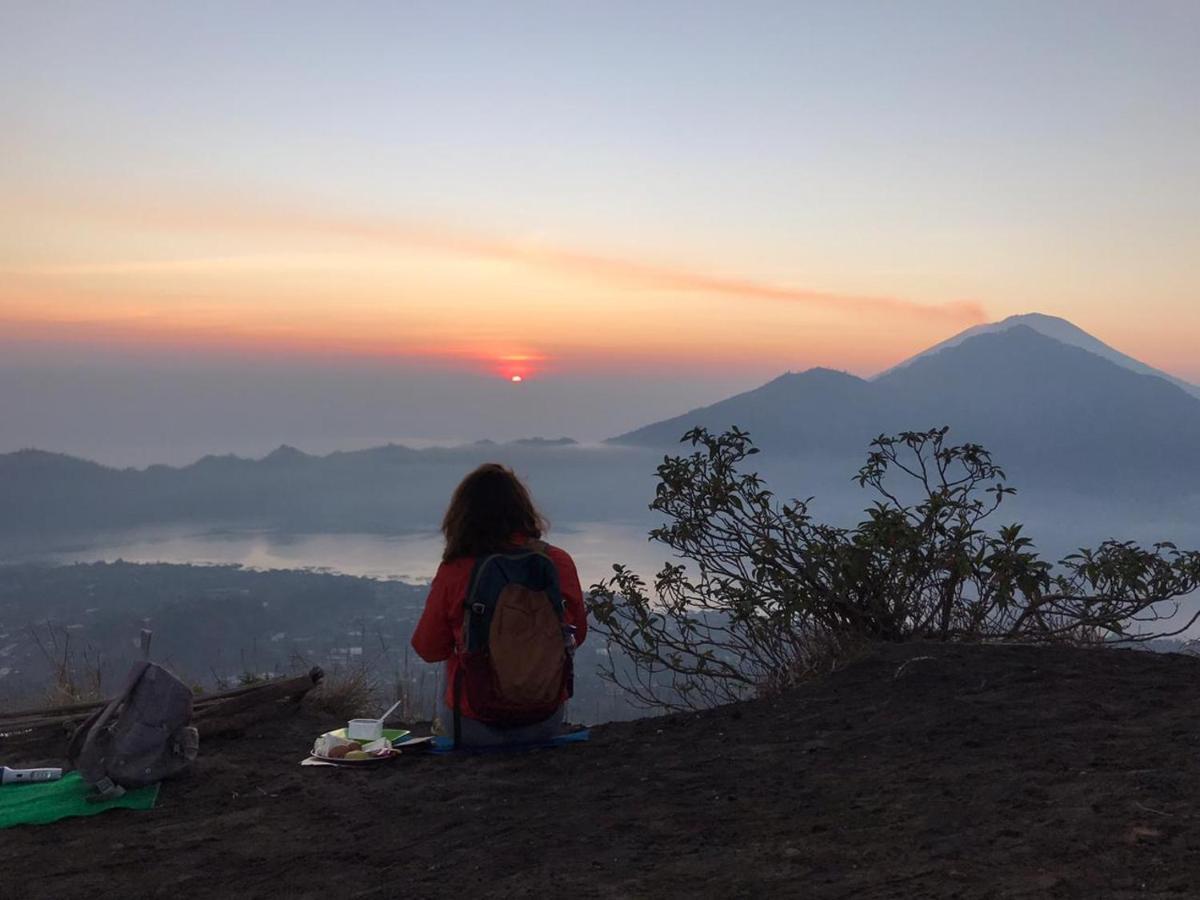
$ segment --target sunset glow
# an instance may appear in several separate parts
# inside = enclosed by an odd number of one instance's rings
[[[289,52],[265,60],[253,27],[212,29],[204,10],[179,8],[70,20],[34,4],[12,15],[5,48],[5,164],[0,173],[0,337],[9,354],[124,349],[187,357],[385,360],[514,381],[547,373],[606,377],[642,370],[680,379],[720,372],[733,381],[819,365],[870,375],[973,324],[1031,310],[1063,316],[1150,363],[1200,381],[1200,275],[1195,268],[1193,162],[1200,153],[1200,129],[1191,107],[1196,63],[1179,28],[1156,33],[1154,104],[1133,104],[1120,129],[1109,128],[1107,100],[1124,89],[1123,70],[1148,73],[1126,31],[1155,27],[1148,16],[1097,37],[1068,70],[1053,55],[1025,61],[1060,93],[1030,90],[1026,74],[997,80],[982,62],[963,71],[955,47],[977,61],[1027,53],[1022,23],[999,16],[981,33],[966,15],[938,16],[941,39],[915,53],[900,10],[881,10],[875,25],[829,12],[808,23],[784,15],[783,33],[829,33],[803,53],[731,26],[732,11],[689,12],[686,36],[628,49],[624,30],[559,9],[516,57],[502,38],[504,18],[468,23],[449,11],[405,14],[375,6],[376,37],[349,47],[327,43],[337,26],[320,13],[272,23]],[[842,25],[864,30],[865,46],[898,27],[905,39],[878,41],[851,90],[836,78]],[[620,71],[559,64],[571,47],[626,60]],[[672,34],[680,19],[664,10],[647,15],[646,34]],[[1081,23],[1051,16],[1044,27],[1071,36]],[[486,103],[465,87],[486,75],[494,92]],[[708,74],[714,59],[730,59],[729,72]],[[685,76],[682,87],[660,76],[673,68]],[[1066,160],[1054,148],[1068,145],[1084,155]],[[304,60],[327,59],[320,78]],[[402,51],[381,36],[404,35]]]
[[[842,293],[557,246],[375,220],[262,210],[230,199],[228,207],[180,203],[168,210],[100,202],[72,210],[34,202],[8,210],[9,216],[65,224],[90,249],[111,245],[114,258],[0,267],[0,318],[10,331],[52,340],[114,340],[297,353],[422,357],[467,365],[494,357],[495,344],[529,343],[534,352],[500,355],[497,364],[509,378],[513,368],[552,364],[587,370],[631,364],[675,366],[682,358],[785,368],[807,362],[867,369],[882,367],[910,350],[986,318],[979,303],[957,300],[929,304],[886,294]],[[149,221],[154,239],[193,246],[193,255],[179,258],[135,258]],[[242,252],[227,257],[210,254],[214,244],[235,239]],[[862,316],[872,319],[867,331],[883,330],[864,347]],[[790,334],[806,332],[807,345],[800,353]]]

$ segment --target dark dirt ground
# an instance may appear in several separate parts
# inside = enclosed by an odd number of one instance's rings
[[[208,743],[192,777],[164,785],[158,808],[146,813],[120,812],[0,833],[0,896],[17,897],[296,897],[300,898],[525,896],[637,897],[978,898],[1200,896],[1200,660],[1179,655],[1007,646],[920,645],[885,648],[850,667],[782,697],[690,715],[597,727],[590,743],[516,756],[410,756],[373,771],[300,768],[297,764],[326,721],[305,712],[260,733]]]

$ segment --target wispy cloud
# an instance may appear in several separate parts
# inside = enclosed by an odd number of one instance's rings
[[[968,300],[945,303],[926,303],[900,296],[878,296],[823,290],[769,281],[749,276],[600,253],[535,241],[514,239],[467,230],[370,218],[256,206],[241,200],[224,203],[185,201],[138,207],[112,202],[74,207],[74,212],[118,220],[125,226],[192,232],[242,233],[275,238],[322,239],[363,243],[523,265],[627,289],[727,297],[732,300],[771,300],[854,314],[888,314],[965,324],[984,322],[987,316],[981,304]],[[173,260],[135,260],[23,270],[25,274],[139,274],[157,272],[338,265],[339,256],[325,253],[290,253]]]
[[[303,269],[335,269],[356,263],[354,257],[343,254],[268,254],[255,253],[225,256],[130,260],[24,266],[0,266],[0,274],[37,277],[108,275],[115,276],[132,276],[162,274],[206,274],[260,271],[266,269],[290,270]]]

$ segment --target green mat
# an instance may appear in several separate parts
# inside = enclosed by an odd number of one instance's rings
[[[0,786],[0,829],[29,824],[45,824],[69,817],[94,815],[112,809],[148,810],[155,805],[159,790],[159,784],[128,791],[120,798],[108,802],[90,803],[86,799],[91,789],[80,777],[78,773],[71,772],[58,781]]]

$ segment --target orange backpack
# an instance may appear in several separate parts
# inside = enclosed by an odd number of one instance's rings
[[[459,743],[461,698],[465,696],[474,715],[486,723],[503,727],[533,724],[551,716],[561,704],[564,690],[569,697],[573,689],[572,638],[564,618],[564,603],[555,566],[543,542],[531,542],[524,547],[479,558],[475,564],[464,601],[463,638],[454,686],[455,742]]]

